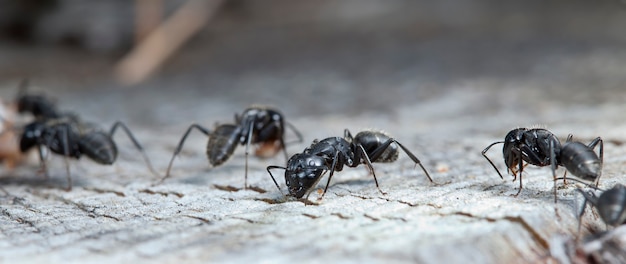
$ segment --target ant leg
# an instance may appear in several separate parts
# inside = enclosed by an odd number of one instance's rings
[[[339,151],[336,151],[334,156],[333,161],[331,168],[329,168],[330,172],[327,182],[327,183],[322,194],[318,199],[318,200],[322,200],[328,188],[336,167],[338,158]],[[308,194],[307,197],[308,199]]]
[[[170,161],[165,175],[157,184],[161,184],[164,180],[170,176],[170,171],[172,167],[175,158],[180,152],[181,151],[185,141],[192,129],[196,128],[197,129],[207,136],[210,136],[210,131],[207,129],[197,124],[192,124],[187,130],[184,134],[177,146],[173,155]]]
[[[355,153],[355,156],[359,157],[359,159],[363,159],[368,167],[374,179],[377,188],[381,194],[386,195],[387,193],[382,191],[379,186],[379,184],[377,180],[373,166],[372,166],[370,157],[367,154],[364,148],[360,143],[358,146],[357,144],[357,153]]]
[[[367,157],[372,160],[377,160],[387,148],[390,144],[395,143],[410,157],[412,161],[413,161],[418,165],[419,165],[431,183],[433,181],[429,174],[424,167],[420,161],[416,156],[400,143],[394,139],[390,138],[384,143],[376,149],[372,151],[371,156],[372,157]],[[363,153],[366,153],[362,146],[361,147]],[[366,161],[370,162],[370,159]],[[367,156],[367,154],[364,155]]]
[[[514,196],[515,197],[516,197],[520,194],[523,187],[523,183],[522,179],[523,173],[523,167],[524,169],[523,161],[521,153],[520,152],[518,163],[518,171],[519,175],[520,187],[518,191]]]
[[[411,159],[418,165],[419,165],[431,183],[433,181],[429,174],[424,167],[418,158],[405,147],[401,144],[398,142],[394,140],[394,142],[398,144]]]
[[[148,157],[143,148],[136,139],[130,130],[123,122],[119,121],[118,121],[113,124],[108,135],[112,138],[118,127],[121,127],[125,132],[131,140],[135,146],[140,152],[143,158],[152,174],[158,177],[159,175],[154,169]]]
[[[46,158],[44,152],[44,146],[40,145],[38,145],[38,150],[40,161],[40,170],[43,171],[44,175],[45,179],[49,178],[49,175],[46,162]]]
[[[584,214],[587,203],[588,202],[592,205],[596,206],[598,202],[598,198],[594,193],[590,192],[584,192],[584,191],[580,189],[575,189],[583,195],[584,200],[582,208],[579,214],[578,215],[579,220],[578,227],[578,233],[580,234],[581,227],[582,223],[582,217]]]
[[[503,141],[498,141],[493,143],[488,146],[481,152],[482,154],[488,161],[497,172],[502,180],[504,178],[493,162],[487,157],[486,152],[493,146],[497,144],[500,144],[505,142]]]
[[[68,183],[68,185],[66,189],[66,191],[71,191],[72,189],[72,181],[70,173],[69,163],[68,159],[69,153],[68,132],[68,127],[63,125],[63,129],[60,129],[61,137],[60,137],[63,150],[63,156],[66,169],[66,175]]]
[[[244,185],[244,189],[247,189],[248,187],[247,183],[248,171],[248,164],[249,148],[252,138],[254,127],[254,122],[250,122],[249,130],[246,142],[245,155],[245,168]],[[285,150],[285,155],[287,155],[286,152]]]
[[[270,176],[278,189],[281,193],[282,194],[283,194],[282,190],[279,186],[277,182],[273,176],[271,172],[271,169],[286,169],[285,167],[277,166],[269,166],[268,165],[267,170],[270,175]]]
[[[555,205],[557,202],[557,190],[556,181],[557,183],[556,170],[557,166],[556,161],[556,154],[554,148],[554,143],[552,140],[550,143],[550,162],[551,170],[553,175],[554,187],[554,199]],[[565,174],[563,177],[564,183],[565,185]],[[571,139],[571,133],[569,137],[568,135],[568,139]]]
[[[285,157],[285,161],[288,161],[289,158],[288,155],[286,148],[286,143],[285,145],[284,138],[282,137],[278,140],[281,142],[279,142],[280,144]]]
[[[294,125],[286,121],[285,122],[285,123],[295,134],[298,139],[297,141],[288,142],[288,144],[294,143],[296,142],[301,143],[303,140],[302,134],[296,129]]]
[[[599,180],[601,176],[603,165],[603,140],[600,138],[602,137],[596,137],[588,146],[589,148],[594,149],[599,142],[599,153],[600,165],[600,169],[599,174],[595,182],[596,187],[598,187],[599,183]]]

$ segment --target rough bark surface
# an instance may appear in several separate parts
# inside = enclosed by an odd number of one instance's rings
[[[576,192],[577,184],[558,182],[558,205],[553,203],[551,174],[548,168],[527,167],[523,176],[524,188],[518,196],[513,197],[520,185],[509,176],[502,180],[479,153],[486,145],[501,138],[513,124],[499,125],[509,116],[519,114],[511,112],[428,113],[431,105],[448,106],[470,109],[486,94],[463,92],[444,96],[442,101],[400,108],[390,117],[369,113],[357,116],[329,116],[296,118],[291,120],[305,135],[306,142],[289,145],[289,153],[300,151],[314,138],[342,134],[345,127],[357,132],[360,127],[377,127],[386,129],[419,157],[436,182],[431,184],[404,154],[396,163],[374,165],[384,196],[377,191],[372,178],[364,167],[348,168],[336,173],[323,201],[316,201],[319,194],[314,192],[306,203],[286,198],[275,188],[264,167],[271,164],[285,164],[282,155],[265,161],[250,157],[249,180],[254,189],[243,190],[244,155],[241,147],[228,163],[221,167],[209,168],[204,152],[207,139],[199,135],[190,137],[183,152],[175,162],[172,177],[162,184],[153,186],[157,180],[150,174],[130,143],[118,136],[122,153],[117,164],[107,167],[85,160],[70,162],[75,189],[66,193],[63,160],[55,156],[49,159],[51,178],[45,179],[37,173],[36,163],[5,173],[1,183],[10,194],[1,198],[2,261],[31,260],[66,262],[159,260],[164,262],[247,261],[267,260],[273,262],[312,261],[335,261],[462,262],[466,261],[486,263],[543,262],[554,258],[552,252],[565,248],[558,238],[575,239],[577,223],[575,216],[582,200]],[[581,109],[575,120],[557,118],[563,112],[576,111],[558,106],[546,107],[542,115],[559,136],[571,131],[583,142],[601,134],[605,139],[605,165],[602,186],[611,186],[621,175],[622,137],[605,113],[624,113],[623,106],[610,105],[600,108]],[[159,171],[164,170],[181,133],[136,128],[136,136],[141,139]],[[590,229],[604,229],[594,214],[586,214],[583,235]],[[488,153],[503,171],[500,147]],[[585,120],[584,128],[576,120]],[[280,173],[278,179],[284,189]]]
[[[288,144],[289,155],[304,150],[313,140],[371,128],[385,130],[420,158],[436,183],[431,183],[403,152],[396,163],[373,165],[383,194],[379,193],[368,170],[362,166],[335,173],[323,201],[315,191],[306,202],[285,198],[269,177],[265,166],[286,164],[282,154],[263,160],[250,155],[248,181],[254,188],[244,190],[244,147],[239,146],[232,158],[222,166],[211,168],[205,154],[208,139],[200,133],[192,133],[174,164],[171,177],[161,184],[148,170],[137,151],[122,133],[115,136],[120,154],[114,166],[103,166],[86,159],[70,160],[73,190],[67,193],[64,159],[53,155],[48,160],[50,178],[40,175],[37,159],[32,157],[12,170],[2,166],[0,184],[9,194],[0,196],[0,262],[94,263],[181,263],[257,262],[280,263],[309,262],[396,263],[547,263],[584,261],[584,254],[593,254],[597,260],[612,252],[622,252],[623,228],[615,229],[603,241],[582,245],[583,238],[607,228],[591,210],[585,214],[580,236],[576,217],[583,199],[576,190],[583,184],[557,182],[558,204],[553,201],[553,184],[550,168],[525,167],[522,189],[516,198],[520,183],[507,174],[503,181],[479,152],[492,142],[502,140],[509,129],[541,125],[563,140],[570,134],[585,144],[600,135],[604,140],[604,167],[600,187],[606,189],[623,180],[626,151],[625,97],[626,71],[623,28],[626,23],[617,3],[598,5],[575,1],[566,8],[556,4],[533,4],[519,12],[484,2],[458,5],[463,17],[447,13],[451,5],[405,2],[410,8],[380,6],[378,1],[368,1],[364,12],[353,12],[356,1],[342,1],[316,13],[307,11],[311,7],[263,9],[264,1],[245,1],[248,5],[235,19],[215,19],[203,36],[191,43],[154,78],[133,88],[124,88],[109,79],[112,67],[99,58],[84,58],[73,53],[40,51],[4,44],[0,46],[9,56],[0,61],[0,72],[8,73],[0,84],[0,97],[13,98],[19,78],[32,73],[36,90],[57,98],[60,107],[106,127],[122,119],[144,146],[158,172],[163,174],[182,133],[194,122],[211,129],[215,123],[233,122],[233,115],[251,104],[271,104],[281,109],[288,120],[304,134],[304,142]],[[487,153],[502,172],[506,172],[500,144]],[[300,33],[301,26],[314,30],[314,36]],[[286,191],[281,172],[277,170],[280,186]],[[323,188],[327,180],[324,176],[317,188]],[[537,8],[554,12],[531,12]],[[292,23],[276,21],[277,16]],[[289,132],[287,142],[296,138]]]

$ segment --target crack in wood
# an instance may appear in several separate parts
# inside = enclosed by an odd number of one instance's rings
[[[287,201],[284,201],[267,198],[256,198],[253,200],[264,202],[268,204],[281,204],[285,202]]]
[[[85,190],[92,191],[94,192],[103,194],[104,193],[112,193],[120,197],[126,197],[126,196],[123,192],[112,190],[107,189],[93,188],[84,188]]]
[[[250,186],[246,188],[240,188],[229,185],[221,185],[215,184],[213,185],[216,189],[229,192],[237,192],[243,190],[251,190],[260,193],[264,193],[268,192],[266,190],[256,186]]]
[[[401,200],[392,199],[383,197],[370,197],[351,193],[348,195],[365,200],[381,199],[386,201],[389,202],[395,202],[413,207],[421,206],[423,205],[432,207],[438,209],[442,208],[442,206],[437,204],[427,203],[428,204],[412,203],[407,201]]]
[[[188,215],[182,215],[182,216],[198,220],[206,224],[210,224],[209,225],[213,224],[213,222],[205,218],[200,217],[196,216]]]
[[[176,192],[165,192],[155,191],[148,189],[143,189],[138,191],[141,193],[145,193],[153,195],[157,194],[160,195],[165,196],[174,195],[178,197],[178,198],[182,198],[184,195],[184,194]]]
[[[88,206],[84,205],[84,204],[72,201],[59,196],[56,196],[52,195],[55,199],[69,205],[72,205],[84,212],[87,213],[88,216],[93,217],[100,217],[109,218],[119,222],[120,221],[122,221],[118,218],[107,214],[100,214],[95,212],[99,207],[88,208]]]
[[[16,217],[12,215],[9,211],[5,209],[6,210],[2,210],[2,214],[6,216],[10,219],[15,221],[20,224],[25,224],[35,229],[35,233],[40,233],[41,231],[35,224],[34,222],[27,220],[21,217]]]
[[[350,219],[353,217],[342,215],[344,214],[338,213],[331,213],[330,215],[336,216],[340,218],[341,219]]]
[[[259,222],[249,219],[241,217],[234,216],[230,216],[232,217],[228,217],[232,219],[242,220],[252,224],[256,224],[259,223]]]
[[[375,217],[367,214],[364,214],[364,218],[365,217],[377,222],[378,221],[380,221],[380,218]]]
[[[306,213],[302,213],[303,216],[313,219],[316,219],[320,217],[321,216],[318,216]]]

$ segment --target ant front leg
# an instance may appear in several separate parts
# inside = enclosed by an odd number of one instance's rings
[[[333,158],[333,162],[330,168],[329,167],[330,172],[326,185],[322,194],[318,199],[318,201],[321,201],[323,198],[328,188],[336,167],[337,165],[339,152],[337,149]],[[308,199],[309,194],[310,196],[310,190],[306,198]],[[316,186],[312,186],[313,189]]]
[[[159,175],[154,169],[148,157],[143,148],[140,144],[136,139],[130,130],[125,124],[120,121],[116,121],[112,126],[109,133],[109,137],[113,138],[114,133],[115,133],[117,128],[120,127],[122,128],[131,140],[135,146],[140,152],[143,158],[152,174],[158,177]]]
[[[523,169],[524,167],[523,162],[522,153],[519,148],[515,148],[515,147],[511,149],[512,152],[519,157],[517,162],[518,168],[517,173],[519,173],[519,175],[520,187],[518,191],[514,196],[515,197],[516,197],[520,194],[522,189],[523,189],[523,183],[522,179]],[[515,181],[517,177],[517,174],[514,172],[513,171],[514,179],[513,181]]]
[[[172,167],[175,158],[180,152],[181,151],[185,141],[190,133],[194,128],[199,130],[204,134],[207,136],[210,136],[210,131],[207,129],[197,124],[192,124],[186,131],[178,144],[172,157],[170,161],[165,175],[157,184],[161,183],[167,178],[170,176],[170,171]]]

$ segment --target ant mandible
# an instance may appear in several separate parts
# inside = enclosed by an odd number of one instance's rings
[[[550,165],[555,182],[554,189],[554,198],[556,203],[556,170],[558,166],[563,166],[575,176],[587,180],[595,180],[600,178],[603,158],[603,143],[600,137],[595,138],[589,145],[573,141],[571,133],[568,137],[566,143],[562,145],[556,136],[548,130],[537,128],[532,129],[518,128],[511,131],[505,136],[505,140],[492,143],[484,149],[481,153],[489,162],[502,179],[502,175],[493,162],[487,157],[486,152],[493,146],[497,144],[504,143],[503,150],[504,161],[507,166],[507,171],[511,171],[514,177],[515,182],[518,172],[520,177],[520,188],[515,195],[516,197],[521,191],[522,187],[522,177],[523,169],[526,165],[530,164],[541,167]],[[599,144],[600,148],[600,157],[592,150]]]
[[[160,183],[170,176],[170,172],[175,158],[181,151],[185,141],[191,131],[195,128],[209,137],[206,152],[209,162],[214,168],[224,163],[232,156],[237,145],[245,145],[245,165],[244,188],[248,188],[247,181],[249,148],[251,144],[255,144],[259,145],[255,153],[256,156],[267,157],[275,156],[281,150],[283,151],[286,159],[288,158],[284,137],[286,124],[298,137],[298,142],[302,142],[302,137],[299,131],[292,125],[284,120],[283,115],[276,109],[264,106],[252,106],[244,111],[241,116],[235,114],[235,124],[224,124],[217,126],[213,132],[197,124],[192,124],[186,131],[178,144],[170,161],[165,176],[158,182]]]
[[[272,169],[285,169],[285,179],[290,195],[299,198],[308,196],[325,172],[330,171],[329,177],[323,192],[318,199],[321,200],[325,194],[335,171],[341,171],[344,165],[350,167],[356,167],[361,164],[365,164],[372,175],[377,188],[381,194],[386,194],[380,188],[371,162],[380,162],[384,163],[396,161],[398,157],[398,145],[416,164],[421,167],[428,179],[434,182],[417,157],[401,144],[383,132],[371,131],[365,131],[358,133],[354,138],[347,128],[343,137],[330,137],[319,141],[315,141],[301,153],[293,155],[288,161],[286,167],[276,166],[268,166],[267,170],[278,189],[282,191],[271,172]]]

